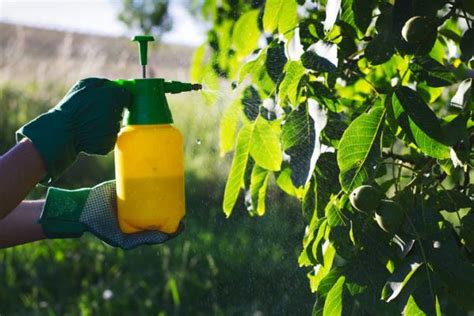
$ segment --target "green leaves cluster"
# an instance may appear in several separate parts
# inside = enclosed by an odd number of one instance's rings
[[[387,0],[307,0],[227,1],[217,2],[206,0],[203,13],[213,22],[208,38],[208,63],[195,63],[192,72],[209,71],[233,82],[237,97],[225,111],[221,125],[221,154],[234,153],[224,196],[224,212],[230,217],[241,192],[245,192],[245,204],[251,215],[263,215],[268,207],[265,200],[267,189],[273,182],[284,192],[301,200],[302,212],[308,220],[299,264],[307,268],[310,286],[315,295],[314,315],[371,314],[380,315],[403,314],[410,315],[458,314],[474,309],[474,228],[473,141],[472,59],[474,52],[472,42],[474,19],[472,8],[465,1]],[[347,196],[362,184],[371,184],[403,208],[405,223],[394,234],[383,231],[374,220],[374,214],[354,211]]]

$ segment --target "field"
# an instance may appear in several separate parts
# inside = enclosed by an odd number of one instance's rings
[[[267,217],[253,218],[247,215],[244,205],[238,205],[231,219],[226,220],[221,209],[225,178],[229,165],[229,157],[219,157],[217,128],[220,115],[230,100],[222,94],[216,105],[207,107],[199,93],[169,97],[176,126],[185,134],[186,190],[187,215],[185,231],[177,238],[163,245],[142,247],[128,252],[111,248],[89,235],[77,240],[50,240],[0,251],[0,315],[93,315],[126,314],[167,315],[295,315],[308,314],[313,302],[304,271],[299,268],[297,262],[304,225],[296,200],[285,197],[274,186],[269,192]],[[14,131],[23,124],[54,105],[74,82],[84,77],[130,78],[137,77],[140,72],[135,45],[124,38],[110,38],[37,29],[0,23],[0,153],[4,153],[14,142]],[[103,157],[81,157],[60,181],[54,185],[70,188],[90,186],[113,177],[113,155]],[[159,44],[157,49],[151,52],[150,75],[186,81],[193,48]],[[30,194],[30,198],[42,198],[46,188],[38,187]]]

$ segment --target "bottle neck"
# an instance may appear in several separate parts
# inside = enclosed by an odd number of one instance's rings
[[[132,101],[128,109],[128,114],[126,118],[126,125],[145,125],[168,124],[172,124],[173,120],[171,112],[168,105],[164,91],[164,79],[152,78],[148,79],[122,80],[117,81],[132,93]]]

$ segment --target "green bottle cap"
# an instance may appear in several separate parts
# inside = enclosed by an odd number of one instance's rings
[[[177,93],[201,89],[203,87],[199,84],[184,83],[177,81],[167,81],[161,78],[142,78],[144,79],[118,80],[114,81],[132,93],[132,102],[128,109],[128,115],[125,122],[129,125],[142,125],[165,124],[173,124],[173,118],[166,99],[165,93]],[[134,36],[133,41],[139,42],[140,56],[140,63],[144,68],[147,63],[147,43],[154,40],[152,36]],[[143,73],[145,76],[145,69]]]

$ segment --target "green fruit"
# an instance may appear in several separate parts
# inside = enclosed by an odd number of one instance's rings
[[[474,29],[468,29],[470,30],[466,31],[462,38],[460,42],[460,47],[462,55],[461,54],[461,58],[464,62],[465,61],[469,60],[474,54]]]
[[[357,188],[350,194],[349,198],[352,206],[357,210],[363,212],[370,212],[376,209],[379,205],[381,200],[384,196],[383,194],[372,186],[368,185],[362,185]]]
[[[430,17],[422,16],[416,16],[411,18],[407,21],[403,27],[402,32],[402,36],[407,43],[411,45],[415,54],[426,54],[430,52],[437,38],[437,24],[436,20]]]
[[[375,212],[375,217],[376,221],[380,227],[380,228],[389,233],[396,233],[403,223],[404,221],[404,213],[400,205],[394,201],[388,200],[381,200],[379,208]]]

